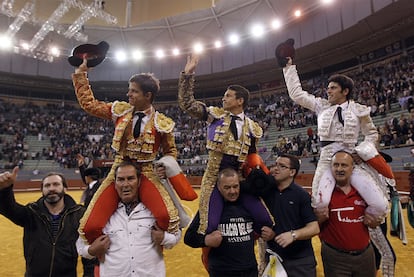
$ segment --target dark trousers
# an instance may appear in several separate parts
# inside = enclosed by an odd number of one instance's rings
[[[358,255],[352,255],[338,251],[332,248],[324,243],[322,243],[321,249],[321,253],[324,269],[324,273],[326,277],[376,277],[375,258],[374,251],[372,245],[369,245],[367,249]]]
[[[288,276],[291,277],[316,277],[316,261],[314,256],[312,255],[313,256],[309,256],[297,259],[283,259],[283,260],[282,264],[286,271]]]
[[[253,268],[253,269],[235,272],[222,272],[218,271],[210,270],[209,275],[209,277],[256,277],[258,276],[258,272],[257,268]]]
[[[83,271],[83,277],[94,277],[94,268],[97,263],[97,259],[87,259],[82,257]]]

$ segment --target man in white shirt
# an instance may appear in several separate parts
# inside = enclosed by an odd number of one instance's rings
[[[140,185],[140,170],[135,167],[133,163],[125,161],[118,166],[115,171],[115,188],[120,198],[118,208],[110,218],[103,230],[104,235],[100,236],[90,245],[80,238],[77,243],[77,248],[80,255],[87,258],[99,257],[100,262],[99,271],[101,277],[110,276],[153,276],[155,277],[166,276],[165,266],[162,251],[163,248],[171,248],[177,244],[182,236],[180,230],[173,234],[163,231],[156,225],[154,216],[148,208],[140,201],[138,192]]]

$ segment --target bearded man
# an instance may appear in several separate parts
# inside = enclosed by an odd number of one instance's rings
[[[24,255],[26,262],[26,269],[25,276],[77,277],[77,273],[76,269],[77,265],[78,257],[75,244],[78,237],[78,231],[79,221],[83,214],[85,209],[82,205],[76,204],[73,198],[65,193],[68,187],[65,179],[62,174],[53,172],[49,173],[42,179],[41,186],[42,196],[35,202],[30,203],[24,206],[16,202],[13,190],[13,184],[15,183],[19,167],[15,167],[12,172],[6,171],[0,175],[0,213],[17,225],[23,227],[24,231],[23,243],[24,249]]]

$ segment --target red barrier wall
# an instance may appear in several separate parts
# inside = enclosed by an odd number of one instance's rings
[[[397,185],[397,190],[407,192],[409,191],[409,184],[408,179],[409,171],[402,171],[400,172],[394,172]],[[14,185],[14,189],[18,191],[35,190],[40,190],[40,180],[36,181],[26,181],[18,182]],[[301,185],[307,187],[311,187],[312,182],[313,174],[299,174],[296,178],[296,182]],[[83,184],[82,180],[68,180],[69,189],[84,189],[85,185]],[[202,176],[189,176],[188,179],[192,186],[196,188],[200,187]]]

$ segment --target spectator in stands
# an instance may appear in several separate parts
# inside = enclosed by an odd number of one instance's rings
[[[407,102],[407,109],[410,114],[411,112],[414,108],[414,101],[412,97],[408,99]]]
[[[173,134],[174,122],[173,120],[155,110],[153,103],[155,96],[159,91],[159,81],[153,74],[145,73],[133,75],[130,79],[127,95],[129,103],[120,101],[106,102],[95,99],[87,75],[88,70],[86,58],[76,70],[72,77],[76,95],[81,108],[92,115],[115,122],[115,131],[111,147],[116,150],[117,154],[110,172],[101,185],[94,197],[93,205],[89,205],[86,215],[81,222],[80,230],[84,232],[90,244],[101,234],[103,228],[118,206],[118,196],[111,190],[115,179],[115,170],[122,161],[129,160],[136,162],[141,169],[142,175],[140,194],[140,198],[143,203],[152,213],[155,217],[158,225],[161,229],[173,233],[178,232],[179,224],[178,211],[159,179],[155,175],[153,169],[153,162],[157,157],[158,152],[162,151],[164,158],[169,160],[171,165],[179,167],[175,160],[177,152]],[[184,177],[173,184],[180,198],[193,201],[197,196],[190,184]]]
[[[311,141],[311,144],[310,149],[311,147],[312,162],[315,163],[315,166],[318,162],[319,150],[318,145],[316,141]]]
[[[184,69],[179,78],[178,102],[181,109],[196,119],[208,122],[207,138],[208,160],[207,168],[201,182],[201,191],[199,207],[200,225],[198,230],[200,234],[207,234],[217,229],[219,223],[223,205],[223,200],[216,186],[219,171],[226,168],[232,168],[238,171],[242,163],[254,157],[258,160],[257,147],[258,140],[262,137],[263,131],[259,124],[246,116],[244,110],[248,107],[249,95],[249,91],[244,87],[237,85],[232,85],[228,87],[222,99],[223,108],[212,106],[208,107],[205,103],[195,100],[193,91],[195,79],[194,76],[195,69],[199,61],[199,57],[193,54],[187,58],[187,62]],[[254,217],[259,218],[258,214],[262,213],[262,218],[266,218],[267,211],[263,205],[262,209],[258,209],[252,212]]]
[[[64,176],[58,173],[49,173],[42,179],[41,184],[42,197],[35,202],[28,204],[24,206],[16,202],[13,191],[13,184],[15,183],[19,167],[15,167],[12,172],[5,172],[0,175],[0,213],[24,229],[23,245],[24,249],[24,255],[26,262],[26,269],[25,276],[77,277],[77,273],[76,269],[77,265],[78,255],[75,248],[75,243],[78,237],[78,233],[79,221],[84,212],[84,207],[76,204],[70,196],[66,194],[67,184]]]
[[[384,126],[380,127],[380,133],[379,131],[380,137],[380,145],[383,146],[390,146],[391,144],[392,136],[391,131],[388,125],[386,123]]]
[[[412,131],[410,129],[407,136],[408,137],[405,143],[406,145],[410,145],[414,144],[414,136]]]
[[[87,168],[85,162],[85,158],[80,154],[78,154],[77,157],[78,161],[78,165],[80,173],[83,183],[87,186],[81,197],[81,203],[83,203],[85,207],[89,207],[88,206],[91,201],[93,197],[93,196],[100,186],[101,170],[98,168],[91,167]]]

